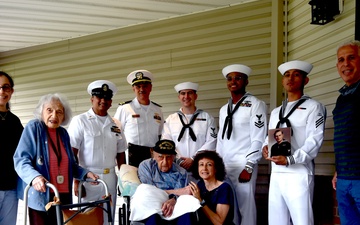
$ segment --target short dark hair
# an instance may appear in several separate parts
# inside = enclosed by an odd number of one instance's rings
[[[283,131],[278,129],[279,130],[275,130],[275,132],[273,133],[274,139],[276,137],[276,133],[281,132],[283,135]]]
[[[8,81],[9,79],[10,85],[13,89],[14,85],[14,82],[11,76],[7,73],[3,71],[0,71],[0,76],[4,76],[7,77]]]
[[[200,160],[206,158],[210,159],[214,161],[215,170],[216,170],[215,174],[215,178],[220,181],[222,181],[224,180],[226,176],[226,172],[224,163],[222,158],[216,151],[210,150],[202,150],[197,153],[194,158],[194,162],[192,168],[192,174],[194,178],[199,179],[200,179],[200,176],[198,172],[198,165]]]

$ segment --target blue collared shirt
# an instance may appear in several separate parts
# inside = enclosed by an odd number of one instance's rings
[[[351,94],[352,94],[358,89],[360,82],[359,80],[358,82],[354,84],[349,86],[345,85],[338,91],[341,93],[341,95],[345,96]]]
[[[163,172],[159,170],[156,160],[151,158],[143,161],[139,166],[138,171],[139,178],[142,183],[153,185],[163,190],[170,190],[179,189],[184,187],[188,184],[187,173],[185,169],[174,163],[171,168],[168,172]]]

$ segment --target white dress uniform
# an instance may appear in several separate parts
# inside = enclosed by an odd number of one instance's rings
[[[72,147],[78,149],[78,153],[79,165],[99,175],[99,177],[107,183],[109,191],[112,197],[112,205],[113,203],[112,215],[114,215],[115,211],[117,191],[117,176],[115,172],[116,160],[116,156],[118,153],[125,152],[127,146],[125,137],[120,128],[115,123],[111,116],[102,117],[95,114],[91,108],[90,110],[73,118],[68,128],[71,144]],[[84,201],[91,201],[100,200],[105,193],[103,185],[92,185],[88,183],[84,183],[86,190],[86,197],[81,200]],[[104,218],[104,224],[107,224],[106,216]]]
[[[314,159],[317,155],[323,142],[326,114],[326,108],[320,103],[305,95],[301,99],[308,99],[295,109],[295,110],[289,117],[293,134],[291,137],[291,151],[292,155],[287,157],[288,166],[272,164],[272,168],[269,195],[269,225],[290,225],[290,216],[294,225],[314,225],[312,205],[314,182]],[[269,129],[275,129],[279,120],[280,106],[274,109],[271,113],[269,124]],[[287,115],[292,108],[299,100],[291,102],[284,102],[283,105],[284,110],[283,115]],[[268,138],[265,139],[264,146],[268,144]],[[278,127],[286,127],[285,122]]]
[[[247,96],[238,109],[233,115],[232,124],[233,127],[230,139],[227,139],[225,134],[223,139],[222,137],[224,122],[227,116],[227,112],[228,104],[224,105],[220,110],[219,119],[219,132],[217,140],[217,151],[223,158],[228,176],[232,183],[235,191],[239,209],[242,217],[241,225],[256,225],[256,215],[255,194],[257,174],[257,162],[262,158],[261,147],[266,135],[267,130],[266,127],[267,122],[266,115],[266,104],[249,93],[247,93],[243,96]],[[247,163],[250,163],[254,165],[251,180],[246,183],[239,183],[238,178]]]
[[[138,145],[150,147],[154,147],[160,136],[164,125],[164,119],[161,107],[157,105],[152,102],[148,105],[146,110],[135,97],[132,101],[125,104],[120,105],[117,109],[114,117],[121,122],[121,128],[124,132],[127,142]]]
[[[121,130],[124,131],[125,136],[128,143],[144,146],[150,147],[154,147],[156,143],[161,135],[163,127],[164,121],[163,114],[160,106],[157,105],[152,102],[147,106],[143,107],[135,97],[132,101],[126,103],[119,106],[114,116],[117,119],[121,122],[122,128]]]
[[[216,150],[216,144],[217,130],[215,121],[213,117],[209,114],[201,110],[197,110],[194,114],[186,115],[182,113],[180,108],[179,112],[174,113],[168,116],[166,120],[164,125],[164,129],[162,135],[162,139],[167,139],[175,141],[178,157],[185,157],[192,158],[200,150]],[[179,142],[178,139],[179,135],[183,127],[179,117],[179,113],[183,119],[185,124],[189,124],[191,117],[198,112],[199,113],[191,127],[196,137],[196,141],[192,140],[192,139],[189,133],[189,129],[185,129],[185,131],[182,137]]]

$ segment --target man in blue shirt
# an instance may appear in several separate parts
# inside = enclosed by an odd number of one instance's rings
[[[175,144],[172,140],[161,140],[156,143],[156,146],[151,149],[152,157],[140,163],[138,170],[139,180],[143,183],[153,185],[160,189],[164,190],[169,195],[169,199],[162,203],[162,212],[164,217],[168,217],[172,215],[177,199],[178,195],[191,195],[190,187],[188,185],[188,176],[186,170],[174,163],[173,163],[176,155]],[[189,213],[187,213],[170,222],[174,224],[191,224],[191,217]],[[159,214],[155,214],[144,220],[145,224],[160,224],[162,219]]]
[[[334,129],[334,146],[336,171],[332,183],[336,193],[339,211],[340,219],[342,225],[360,225],[360,159],[359,142],[360,120],[359,114],[360,110],[360,41],[351,41],[340,46],[337,51],[337,69],[340,76],[346,84],[339,90],[340,94],[337,100],[333,111]]]

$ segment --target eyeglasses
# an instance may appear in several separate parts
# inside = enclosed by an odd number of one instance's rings
[[[4,91],[2,92],[10,92],[12,89],[13,88],[9,85],[5,85],[1,87],[0,88],[1,89]]]
[[[233,80],[238,81],[247,79],[246,78],[246,76],[237,76],[233,77],[229,76],[225,78],[228,80],[226,81],[232,81]]]

